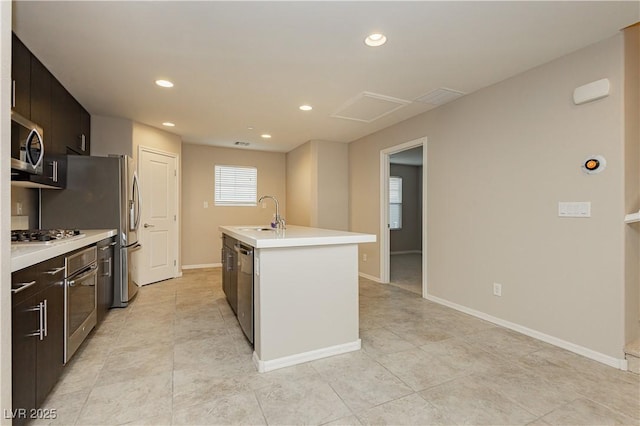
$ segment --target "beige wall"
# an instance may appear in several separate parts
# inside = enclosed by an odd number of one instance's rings
[[[625,212],[630,213],[640,211],[640,23],[624,30],[625,52]],[[626,339],[627,343],[640,338],[640,222],[625,227],[625,277],[626,305],[625,309]]]
[[[422,251],[422,185],[420,184],[422,179],[422,167],[405,165],[390,164],[390,176],[398,176],[402,178],[402,230],[390,230],[390,249],[391,253],[397,252],[414,251]]]
[[[359,140],[350,144],[351,226],[353,231],[379,234],[379,158],[381,149],[426,136],[429,155],[425,169],[427,176],[427,275],[428,295],[516,324],[616,359],[623,359],[624,333],[624,197],[622,184],[624,175],[623,148],[623,49],[622,36],[616,36]],[[611,96],[578,107],[572,103],[572,92],[576,87],[604,77],[611,80]],[[592,201],[592,217],[587,219],[558,218],[558,201]],[[369,262],[360,262],[360,272],[379,277],[379,244],[362,245],[361,250],[369,254]],[[602,154],[607,158],[608,168],[599,175],[585,175],[580,168],[583,159],[592,154]],[[491,295],[493,282],[502,283],[502,298]]]
[[[225,165],[250,166],[258,168],[258,196],[273,195],[279,199],[282,216],[287,217],[285,179],[285,153],[276,153],[213,147],[184,143],[182,153],[182,166],[183,170],[182,189],[183,197],[182,208],[183,224],[182,228],[183,242],[182,246],[183,266],[220,264],[221,245],[220,233],[218,229],[219,225],[265,225],[270,224],[275,208],[270,199],[264,203],[265,209],[261,206],[253,207],[214,206],[214,164]],[[204,208],[204,202],[208,203],[209,208]]]
[[[0,243],[0,339],[1,343],[0,348],[0,410],[11,410],[11,298],[10,287],[11,253],[10,242],[8,238],[1,238]],[[11,79],[11,26],[12,2],[6,1],[0,1],[0,92],[6,101],[0,102],[0,141],[10,141],[10,105],[5,94],[10,93]],[[11,208],[10,203],[10,145],[3,142],[0,146],[0,159],[4,166],[0,168],[0,232],[5,236],[9,236]],[[2,415],[0,419],[0,424],[7,425],[11,424],[11,420]]]
[[[29,228],[34,229],[39,228],[39,189],[18,187],[19,186],[11,186],[11,216],[28,216],[29,220]],[[22,203],[22,210],[20,215],[17,210],[17,203]]]
[[[349,189],[348,185],[349,173],[349,152],[348,145],[343,143],[323,141],[310,141],[287,153],[286,159],[286,171],[287,199],[289,215],[287,223],[304,226],[341,230],[348,230],[349,220]]]
[[[315,218],[312,214],[312,226],[314,227],[347,231],[349,227],[349,151],[348,144],[324,141],[312,141],[316,157],[316,191]]]
[[[288,214],[285,218],[288,224],[303,226],[311,226],[311,212],[313,208],[312,179],[313,161],[312,154],[311,143],[307,142],[286,154],[286,186],[287,208]]]
[[[128,119],[95,115],[91,115],[91,144],[90,148],[92,156],[107,156],[111,154],[126,155],[133,157],[133,122]]]
[[[132,135],[133,157],[137,162],[137,158],[139,147],[147,147],[173,154],[180,155],[182,150],[182,140],[180,136],[141,123],[133,122]]]

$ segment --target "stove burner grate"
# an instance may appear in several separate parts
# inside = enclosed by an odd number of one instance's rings
[[[75,229],[71,230],[67,229],[53,229],[49,230],[13,230],[11,233],[11,241],[24,243],[35,242],[45,242],[62,240],[79,236],[81,234],[80,230]]]

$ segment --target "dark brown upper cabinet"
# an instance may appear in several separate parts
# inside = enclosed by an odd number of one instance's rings
[[[31,56],[31,102],[31,120],[42,127],[45,139],[50,135],[52,118],[51,89],[53,77],[43,64],[34,56]],[[51,146],[46,146],[45,154],[50,153],[60,153],[53,150]]]
[[[31,66],[31,53],[23,43],[13,33],[12,38],[12,76],[11,105],[13,110],[27,119],[31,118],[30,104],[31,100],[30,90]]]

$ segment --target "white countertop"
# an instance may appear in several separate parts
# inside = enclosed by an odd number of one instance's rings
[[[275,248],[305,246],[313,246],[346,244],[369,243],[376,241],[376,236],[372,234],[365,234],[333,230],[298,226],[292,225],[287,225],[285,230],[278,231],[274,230],[259,231],[250,228],[260,228],[260,225],[249,225],[245,226],[220,226],[219,229],[222,233],[230,236],[255,248]]]
[[[95,243],[109,237],[115,236],[117,231],[113,230],[80,230],[86,236],[79,238],[75,238],[65,242],[65,240],[49,244],[19,245],[12,245],[11,250],[11,273],[55,257]]]

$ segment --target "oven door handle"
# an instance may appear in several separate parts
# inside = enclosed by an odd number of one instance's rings
[[[66,266],[61,266],[63,267],[56,268],[46,272],[46,274],[53,275],[55,275],[62,271],[66,269]]]
[[[79,273],[79,275],[73,279],[69,280],[67,280],[67,285],[70,287],[74,287],[76,284],[76,282],[82,280],[87,277],[97,273],[97,264],[94,263],[87,268],[82,271],[84,272]]]

